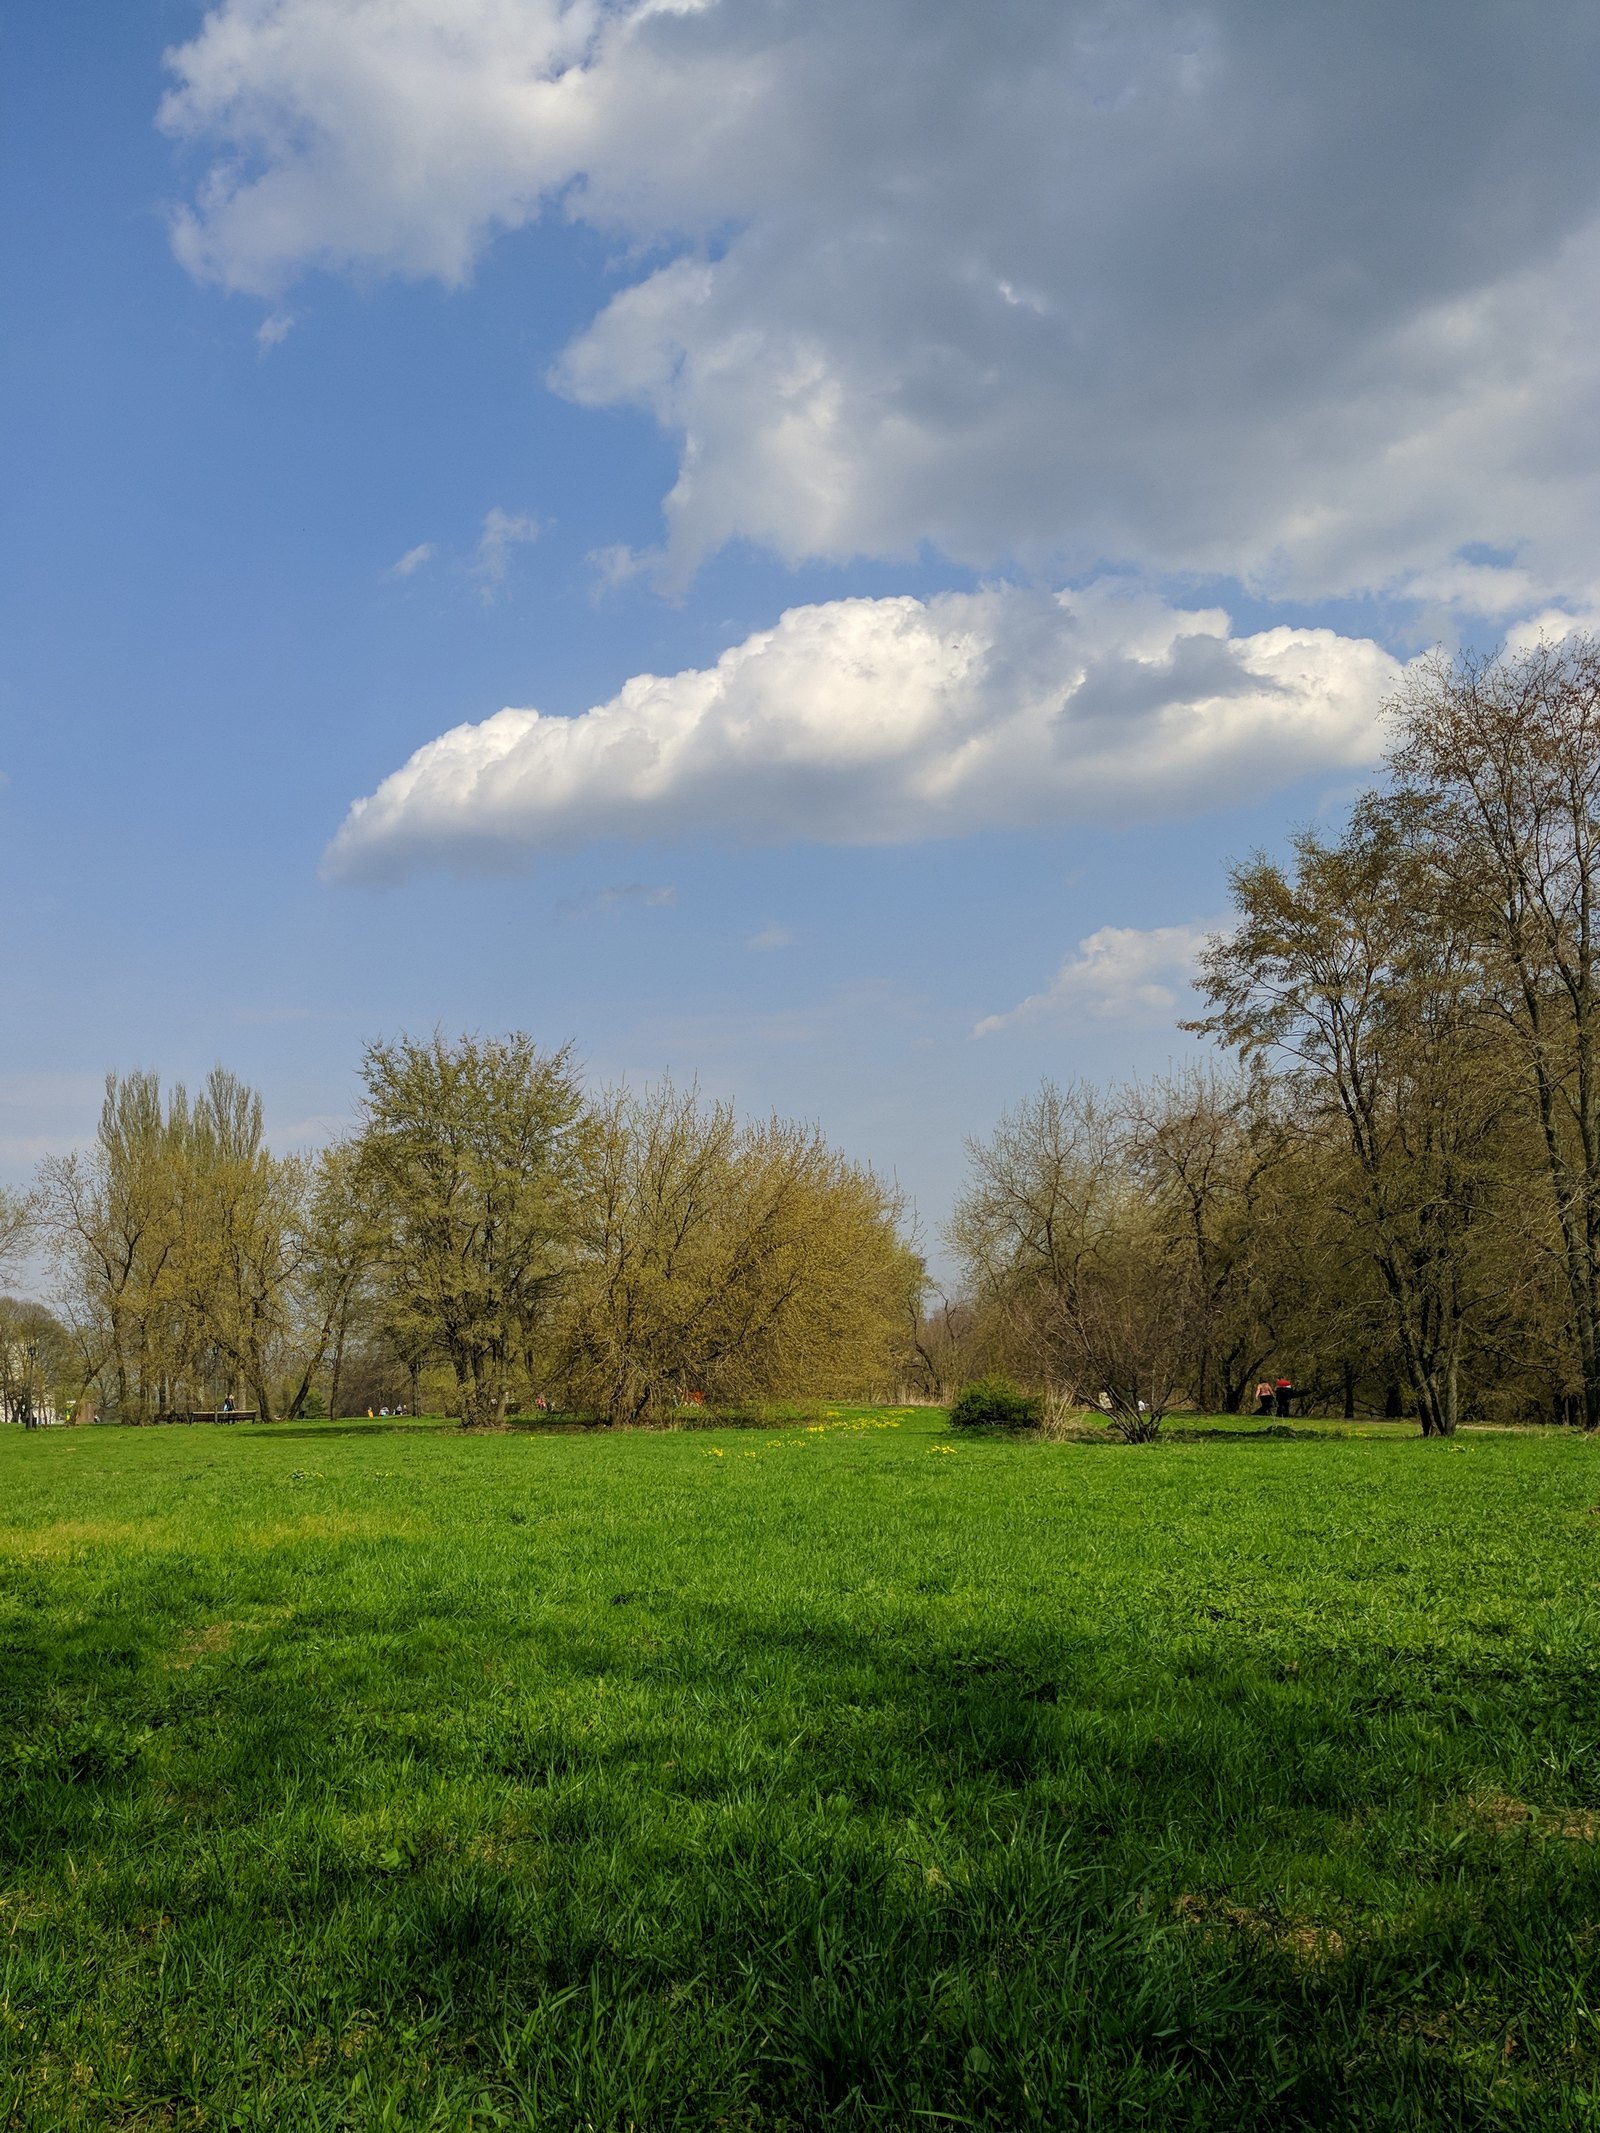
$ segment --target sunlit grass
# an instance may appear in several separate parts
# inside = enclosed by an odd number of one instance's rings
[[[1559,1436],[1481,1435],[1433,1446],[1378,1424],[1288,1439],[1231,1436],[1140,1448],[951,1437],[936,1412],[839,1410],[727,1432],[462,1435],[425,1424],[0,1434],[0,2126],[539,2127],[1600,2127],[1593,1999],[1600,1973],[1599,1447]]]

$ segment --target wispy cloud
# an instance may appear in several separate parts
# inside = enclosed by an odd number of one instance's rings
[[[981,1019],[972,1034],[982,1038],[1019,1025],[1076,1017],[1099,1021],[1127,1022],[1170,1017],[1193,976],[1200,954],[1216,926],[1178,925],[1146,929],[1106,926],[1081,939],[1043,990],[1025,998],[1013,1009]]]
[[[401,578],[409,577],[433,559],[437,552],[436,545],[431,542],[422,542],[407,550],[390,568],[389,575]]]
[[[295,315],[281,310],[273,312],[261,321],[256,330],[255,339],[260,353],[265,354],[283,342],[296,324]]]
[[[653,909],[670,908],[677,903],[677,889],[673,886],[632,882],[606,886],[596,891],[564,898],[557,904],[557,912],[565,918],[610,913],[626,909]]]
[[[769,924],[747,938],[745,946],[751,949],[761,951],[779,950],[793,945],[796,937],[790,929],[778,924]]]
[[[659,556],[647,551],[637,551],[624,544],[615,544],[590,551],[586,559],[596,575],[598,590],[611,590],[639,576],[660,562]]]
[[[479,596],[487,606],[497,598],[507,579],[514,549],[537,540],[540,530],[538,522],[529,515],[509,513],[497,505],[485,514],[471,569],[479,584]]]

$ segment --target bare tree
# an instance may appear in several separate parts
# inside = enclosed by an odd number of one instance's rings
[[[1251,1384],[1280,1346],[1286,1312],[1296,1297],[1293,1264],[1302,1215],[1294,1188],[1303,1135],[1282,1090],[1263,1072],[1231,1077],[1195,1070],[1128,1090],[1123,1102],[1128,1160],[1145,1193],[1151,1217],[1153,1254],[1163,1281],[1193,1295],[1190,1316],[1198,1343],[1189,1370],[1198,1407],[1237,1413]]]
[[[0,1279],[9,1274],[23,1255],[30,1240],[36,1217],[36,1205],[31,1196],[0,1188]]]
[[[925,1266],[919,1262],[921,1278],[908,1284],[905,1297],[906,1343],[909,1381],[924,1398],[947,1405],[961,1386],[980,1376],[984,1363],[983,1335],[978,1313],[968,1299],[950,1296],[930,1281]]]
[[[1080,1082],[1063,1088],[1049,1081],[1005,1115],[989,1139],[968,1142],[971,1179],[946,1232],[978,1299],[1000,1326],[1005,1344],[1037,1384],[1072,1385],[1107,1412],[1119,1434],[1137,1442],[1154,1435],[1168,1410],[1192,1391],[1194,1351],[1203,1302],[1191,1257],[1163,1258],[1155,1225],[1133,1168],[1118,1110]]]

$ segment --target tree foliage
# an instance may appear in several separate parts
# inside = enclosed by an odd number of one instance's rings
[[[193,1097],[145,1072],[110,1077],[93,1145],[43,1165],[32,1196],[0,1195],[0,1270],[42,1238],[60,1270],[61,1368],[110,1414],[133,1422],[238,1396],[267,1415],[362,1398],[440,1399],[469,1424],[490,1425],[536,1397],[617,1422],[657,1419],[684,1404],[909,1387],[939,1399],[990,1373],[1101,1409],[1125,1438],[1147,1438],[1178,1407],[1241,1412],[1262,1383],[1289,1376],[1300,1400],[1327,1409],[1415,1413],[1425,1434],[1450,1436],[1465,1416],[1600,1418],[1600,643],[1580,633],[1496,658],[1418,661],[1391,709],[1394,743],[1384,779],[1337,833],[1309,830],[1231,870],[1233,914],[1200,960],[1201,1032],[1234,1060],[1112,1091],[1047,1080],[969,1145],[969,1176],[945,1233],[961,1282],[934,1302],[897,1193],[806,1125],[745,1119],[692,1089],[585,1090],[569,1050],[542,1051],[526,1036],[377,1042],[366,1050],[359,1129],[313,1158],[267,1147],[259,1097],[219,1067]]]
[[[572,1255],[572,1216],[578,1193],[584,1105],[569,1049],[542,1054],[526,1034],[501,1038],[380,1042],[368,1046],[362,1068],[365,1097],[359,1148],[361,1183],[376,1209],[376,1255],[385,1288],[384,1321],[392,1340],[419,1357],[437,1351],[453,1372],[461,1418],[467,1425],[494,1426],[503,1420],[515,1373],[532,1354]]]
[[[302,1218],[310,1171],[302,1159],[275,1157],[265,1145],[259,1096],[219,1067],[193,1100],[180,1084],[164,1099],[156,1074],[110,1075],[92,1148],[41,1165],[37,1218],[55,1256],[79,1352],[82,1383],[99,1383],[107,1411],[125,1421],[142,1421],[235,1397],[270,1417],[276,1411],[278,1378],[299,1334],[295,1296],[302,1258]]]
[[[640,1093],[614,1092],[593,1116],[577,1226],[578,1255],[565,1309],[562,1375],[571,1399],[623,1422],[652,1417],[689,1398],[750,1399],[799,1387],[841,1390],[880,1383],[921,1270],[899,1236],[900,1199],[869,1172],[840,1156],[814,1129],[773,1119],[742,1125],[726,1103],[709,1103],[666,1082]]]
[[[1449,1436],[1467,1413],[1600,1415],[1600,646],[1581,634],[1498,659],[1419,662],[1392,708],[1396,739],[1384,788],[1362,798],[1341,835],[1301,832],[1281,859],[1258,854],[1232,870],[1233,918],[1201,958],[1207,1012],[1191,1026],[1237,1054],[1239,1074],[1195,1073],[1116,1093],[1046,1085],[971,1148],[971,1178],[949,1231],[975,1317],[962,1363],[1005,1363],[1033,1384],[1069,1386],[1132,1435],[1172,1404],[1238,1410],[1258,1376],[1291,1373],[1304,1397],[1354,1413],[1359,1403],[1415,1412],[1425,1433]]]

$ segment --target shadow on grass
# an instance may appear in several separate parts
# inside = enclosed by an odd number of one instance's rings
[[[1237,1428],[1191,1428],[1163,1425],[1160,1441],[1187,1443],[1222,1443],[1257,1444],[1264,1442],[1336,1442],[1345,1440],[1347,1432],[1341,1427],[1296,1428],[1288,1424],[1279,1423],[1253,1429]]]
[[[369,1420],[259,1424],[249,1426],[242,1434],[262,1438],[293,1440],[306,1439],[355,1438],[399,1434],[409,1435],[462,1434],[458,1424],[448,1419],[375,1419]]]
[[[87,1610],[32,1565],[0,1647],[0,1887],[28,1891],[8,1917],[11,2001],[71,2029],[89,1990],[131,2115],[176,2109],[170,2064],[209,2069],[196,2094],[217,2121],[284,2123],[894,2129],[926,2121],[974,2127],[1525,2128],[1594,2124],[1595,2038],[1571,2013],[1600,1997],[1596,1847],[1495,1840],[1439,1813],[1486,1762],[1541,1734],[1600,1731],[1600,1687],[1582,1658],[1541,1657],[1486,1686],[1463,1655],[1360,1645],[1286,1665],[1252,1631],[1193,1614],[1105,1634],[1067,1625],[946,1623],[935,1608],[853,1624],[815,1601],[792,1613],[651,1590],[585,1619],[553,1607],[538,1621],[537,1666],[515,1696],[484,1677],[508,1666],[502,1598],[351,1586],[230,1646],[181,1642],[201,1612],[250,1605],[212,1570],[127,1563]],[[1320,1900],[1286,1893],[1285,1875],[1336,1852]]]

